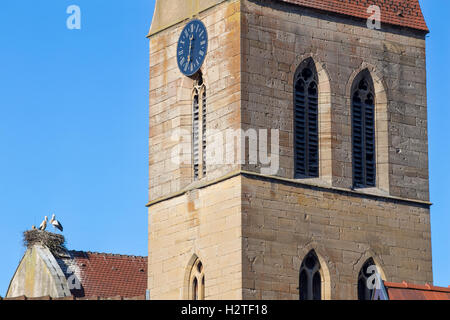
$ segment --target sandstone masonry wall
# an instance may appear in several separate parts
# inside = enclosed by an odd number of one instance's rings
[[[194,255],[200,259],[204,267],[205,277],[205,299],[242,299],[242,238],[241,197],[241,180],[239,176],[203,189],[195,190],[184,195],[156,204],[150,208],[149,223],[149,286],[151,299],[187,299],[188,275],[191,269]]]
[[[425,283],[432,283],[431,238],[429,210],[425,207],[413,205],[399,201],[390,201],[343,192],[332,192],[326,189],[304,186],[268,179],[246,177],[242,179],[243,255],[243,299],[298,299],[299,271],[303,259],[310,250],[314,249],[321,260],[325,289],[329,291],[324,297],[334,299],[357,299],[357,283],[359,271],[368,258],[372,257],[382,270],[386,280],[394,282]]]
[[[324,13],[296,6],[268,0],[252,1],[244,0],[242,7],[242,61],[242,122],[244,128],[271,128],[280,130],[280,176],[293,179],[293,80],[296,69],[305,58],[313,57],[319,73],[319,107],[321,182],[332,186],[352,188],[352,161],[350,89],[354,78],[363,69],[368,68],[375,83],[377,106],[376,128],[377,166],[377,190],[370,191],[412,199],[429,201],[425,47],[424,35],[405,29],[393,28],[383,23],[381,31],[367,29],[366,22]],[[259,170],[248,165],[247,170]]]

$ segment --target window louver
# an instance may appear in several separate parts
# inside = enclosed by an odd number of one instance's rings
[[[375,146],[375,99],[372,80],[369,75],[366,75],[357,81],[353,91],[352,102],[352,133],[353,155],[353,184],[355,188],[375,187],[376,183],[376,169]]]
[[[199,115],[200,117],[199,110],[199,98],[198,94],[195,94],[193,100],[193,138],[192,136],[193,142],[192,144],[193,148],[193,152],[192,150],[193,158],[194,180],[198,180],[199,176]]]
[[[206,93],[206,89],[204,89],[202,97],[202,170],[203,176],[206,176],[206,148],[206,114],[207,108]]]
[[[319,148],[318,125],[318,101],[317,74],[313,63],[310,59],[302,69],[303,62],[294,82],[295,86],[294,91],[294,163],[295,178],[310,178],[319,176]]]

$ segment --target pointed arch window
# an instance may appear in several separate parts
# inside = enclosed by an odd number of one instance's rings
[[[322,300],[322,283],[321,268],[319,260],[314,250],[311,250],[305,257],[302,263],[300,270],[299,282],[300,300]]]
[[[318,112],[318,77],[314,62],[311,57],[300,64],[295,75],[294,82],[294,173],[296,179],[305,178],[312,178],[319,177],[319,147]]]
[[[197,259],[194,264],[192,268],[190,277],[189,282],[190,283],[189,296],[191,300],[204,300],[205,298],[205,277],[202,262],[198,259]]]
[[[206,176],[207,171],[206,158],[206,141],[207,113],[207,99],[206,88],[201,77],[196,82],[194,89],[193,100],[192,123],[192,146],[193,174],[194,180],[198,180]]]
[[[373,270],[369,271],[369,267],[376,265],[373,259],[369,258],[364,264],[359,273],[358,278],[358,300],[371,300],[373,296],[374,289],[376,279],[373,275]],[[371,285],[369,289],[369,281],[371,281]],[[377,271],[378,273],[378,268]]]
[[[376,165],[375,142],[375,96],[373,82],[369,72],[365,70],[358,75],[355,80],[352,87],[352,138],[353,188],[359,188],[376,187]]]

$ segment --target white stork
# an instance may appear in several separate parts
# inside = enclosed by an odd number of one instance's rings
[[[55,218],[55,214],[53,214],[51,219],[50,222],[53,226],[55,228],[61,231],[61,232],[63,231],[63,227],[61,223],[57,220]]]
[[[46,229],[47,225],[48,218],[49,217],[45,216],[44,220],[40,225],[39,230],[44,231]]]
[[[37,230],[36,226],[34,224],[32,227],[32,230]]]

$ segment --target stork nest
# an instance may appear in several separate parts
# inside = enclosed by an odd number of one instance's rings
[[[67,250],[65,243],[65,239],[64,236],[57,234],[45,231],[37,230],[30,230],[23,233],[24,237],[23,241],[26,248],[28,248],[38,244],[45,246],[54,254],[64,254]]]

